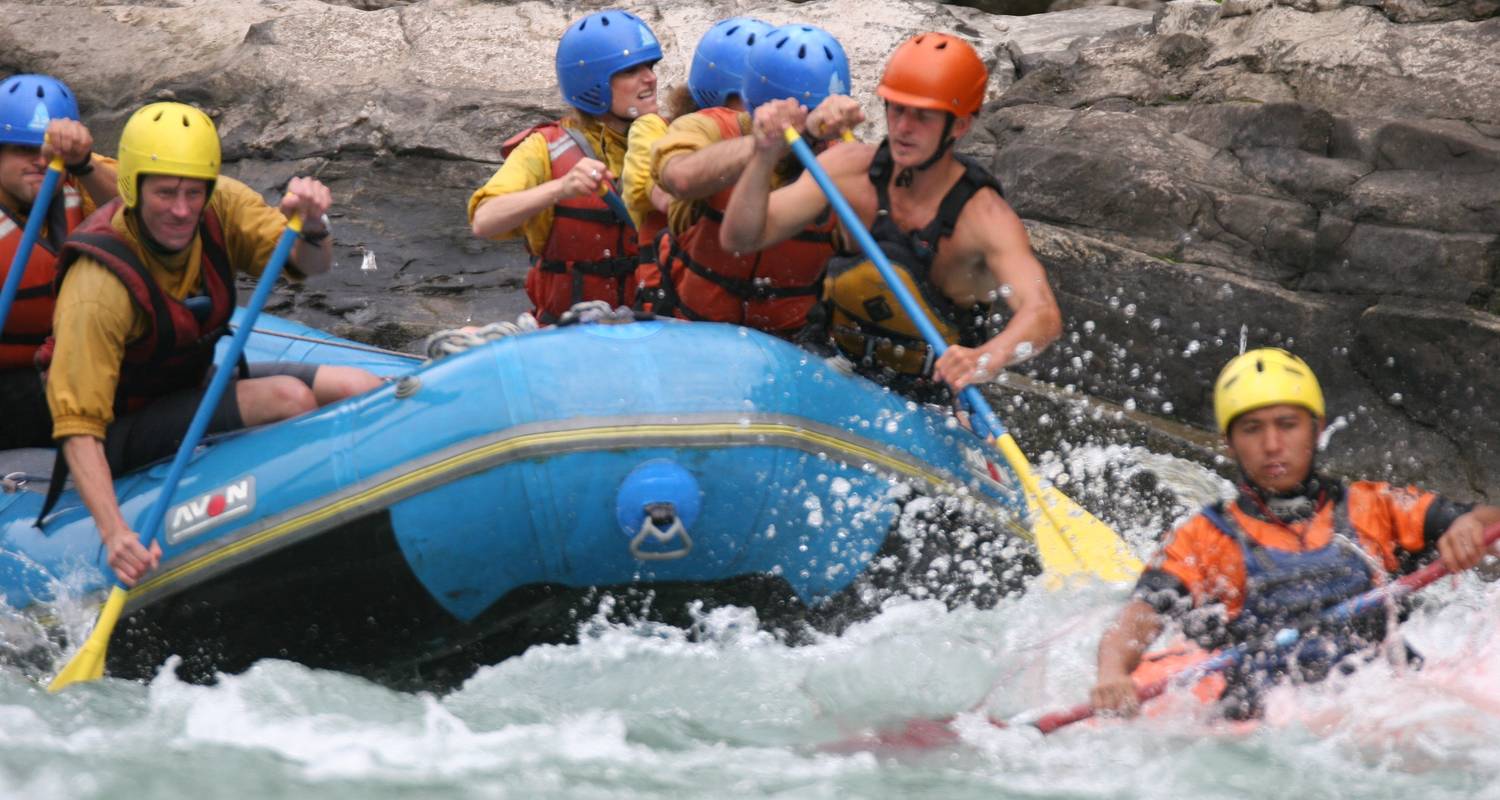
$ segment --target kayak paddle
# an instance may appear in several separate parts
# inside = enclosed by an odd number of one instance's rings
[[[951,726],[953,719],[913,719],[902,728],[837,743],[827,748],[838,753],[872,749],[925,749],[953,745],[960,738]],[[1372,589],[1327,609],[1315,617],[1315,622],[1326,623],[1347,620],[1386,602],[1403,598],[1451,573],[1441,562],[1437,561],[1395,581]],[[1137,697],[1143,703],[1162,694],[1172,686],[1190,686],[1207,675],[1229,669],[1247,656],[1265,649],[1265,642],[1243,644],[1225,649],[1177,673],[1136,688]],[[1045,735],[1069,725],[1097,716],[1093,705],[1085,703],[1063,710],[1050,713],[1028,723]],[[1302,629],[1285,627],[1275,635],[1270,643],[1274,651],[1292,648],[1302,637]],[[1500,522],[1485,530],[1484,546],[1488,547],[1500,539]],[[989,718],[988,723],[997,728],[1011,727],[1008,721]]]

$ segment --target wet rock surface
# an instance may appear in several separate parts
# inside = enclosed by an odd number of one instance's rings
[[[991,99],[965,148],[988,161],[1031,230],[1068,319],[1065,340],[1023,368],[1036,377],[1142,411],[1202,426],[1211,424],[1210,387],[1218,368],[1241,344],[1292,346],[1320,371],[1333,415],[1344,419],[1324,461],[1339,472],[1421,482],[1466,498],[1496,497],[1500,433],[1489,410],[1500,368],[1500,178],[1500,5],[1488,0],[1443,3],[1415,0],[1173,1],[1157,12],[1104,6],[1026,17],[995,16],[977,8],[905,0],[769,2],[622,2],[651,22],[668,54],[658,69],[664,86],[682,81],[692,45],[715,19],[734,13],[818,23],[840,36],[850,54],[855,92],[876,113],[873,85],[890,50],[912,30],[952,29],[974,42],[992,66]],[[214,116],[225,142],[226,169],[274,199],[293,174],[316,174],[333,188],[337,270],[278,293],[271,310],[355,338],[400,348],[441,327],[513,317],[528,305],[521,291],[527,260],[518,244],[476,241],[463,215],[467,196],[496,170],[505,136],[562,112],[552,71],[553,43],[579,8],[550,2],[476,2],[467,0],[151,0],[0,3],[0,70],[59,74],[75,88],[103,152],[111,152],[124,118],[143,101],[172,98],[198,104]],[[874,140],[884,129],[877,121],[858,133]],[[1052,414],[1067,438],[1067,414]]]

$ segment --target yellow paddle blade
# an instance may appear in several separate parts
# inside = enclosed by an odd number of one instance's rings
[[[1114,582],[1130,581],[1137,578],[1143,566],[1113,530],[1054,487],[1040,489],[1040,503],[1033,502],[1033,531],[1043,564],[1049,574],[1059,578],[1080,574],[1091,574],[1103,580]]]
[[[125,605],[128,593],[117,585],[111,591],[87,640],[66,666],[62,669],[48,686],[48,692],[57,692],[74,683],[94,681],[103,676],[108,644]]]
[[[1090,574],[1107,581],[1118,582],[1132,580],[1138,576],[1143,565],[1113,530],[1054,487],[1042,488],[1011,434],[1007,433],[995,440],[995,445],[1003,454],[1025,490],[1032,522],[1032,530],[1044,570],[1055,580],[1079,574]]]

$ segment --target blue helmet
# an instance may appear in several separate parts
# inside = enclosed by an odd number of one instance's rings
[[[52,119],[62,118],[78,120],[80,115],[75,97],[65,84],[50,76],[31,74],[13,75],[0,84],[0,143],[39,147],[43,144],[46,129]]]
[[[743,94],[745,68],[750,50],[755,43],[773,30],[772,26],[760,20],[746,17],[733,17],[721,21],[712,26],[699,42],[695,51],[688,76],[688,86],[694,101],[702,108],[724,106],[732,96]]]
[[[591,14],[571,24],[561,37],[556,54],[556,71],[564,99],[583,113],[598,115],[608,112],[612,102],[610,79],[616,73],[646,63],[653,63],[662,59],[660,44],[650,28],[635,14],[623,10],[611,9]]]
[[[843,49],[836,38],[821,28],[804,24],[792,24],[777,28],[767,35],[759,38],[749,55],[744,86],[744,99],[750,111],[768,101],[785,98],[794,98],[811,110],[831,94],[847,94],[849,90],[849,64]]]

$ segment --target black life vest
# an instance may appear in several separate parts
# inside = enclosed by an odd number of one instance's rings
[[[986,170],[966,156],[954,154],[966,171],[944,197],[933,220],[920,230],[904,231],[893,221],[888,187],[894,167],[887,142],[882,142],[871,163],[868,176],[876,191],[879,210],[870,231],[902,281],[948,343],[974,347],[988,340],[998,326],[990,320],[990,308],[982,304],[964,308],[952,302],[931,281],[931,270],[942,241],[953,234],[962,211],[972,197],[987,187],[1001,194],[1000,182]],[[872,262],[861,255],[838,256],[829,263],[824,293],[830,334],[840,350],[863,367],[889,370],[904,376],[929,377],[935,358],[913,321],[908,317]]]

